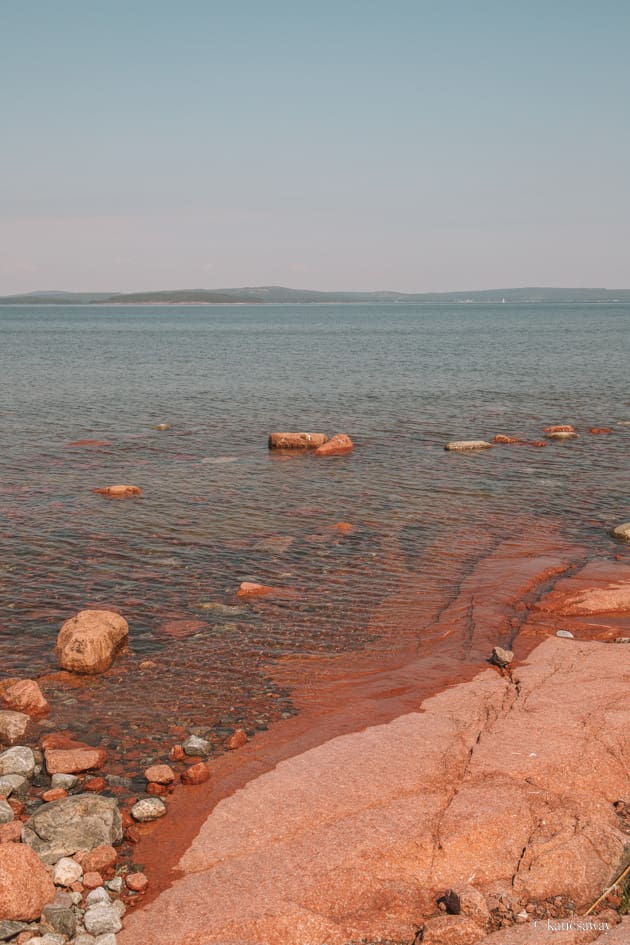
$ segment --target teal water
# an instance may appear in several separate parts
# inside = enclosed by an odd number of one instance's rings
[[[150,715],[157,732],[175,723],[214,726],[219,733],[240,721],[259,728],[291,707],[290,693],[276,691],[268,676],[269,659],[296,653],[323,653],[362,647],[373,638],[368,615],[397,582],[391,542],[402,550],[406,568],[421,567],[425,547],[451,534],[455,522],[474,553],[475,535],[501,532],[516,518],[559,531],[603,554],[616,553],[606,529],[630,518],[627,469],[630,432],[629,305],[306,306],[0,307],[1,451],[0,657],[5,674],[39,674],[55,670],[54,643],[61,621],[85,606],[117,606],[131,622],[132,653],[116,671],[89,684],[110,701],[112,717],[121,725]],[[271,429],[347,432],[357,444],[353,455],[327,460],[269,455],[266,435]],[[508,446],[468,456],[444,453],[445,441],[506,433],[537,440],[550,423],[572,423],[581,431],[578,440],[541,449]],[[235,604],[234,592],[245,578],[295,588],[300,600],[256,606],[232,617],[198,609],[201,602]],[[142,499],[109,502],[90,490],[119,481],[141,486]],[[164,670],[148,696],[135,675],[141,660],[154,659]],[[163,625],[171,619],[199,621],[191,635],[174,638]],[[70,719],[74,696],[69,696],[67,725],[98,729],[98,718],[86,702],[80,724]],[[68,447],[68,443],[90,437],[109,442],[102,448]],[[356,526],[347,538],[329,530],[339,520]],[[590,436],[591,426],[611,426],[610,436]],[[172,424],[166,433],[152,429],[160,421]]]

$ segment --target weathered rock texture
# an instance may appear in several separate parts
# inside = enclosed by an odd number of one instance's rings
[[[328,438],[325,434],[321,433],[289,432],[274,432],[269,434],[268,445],[269,449],[301,449],[316,448],[327,442]]]
[[[108,798],[97,795],[78,795],[47,804],[37,810],[23,826],[23,840],[33,848],[47,864],[53,864],[65,856],[70,856],[80,850],[89,850],[102,845],[116,843],[122,838],[121,818],[115,798]]]
[[[568,894],[580,908],[594,900],[619,867],[627,838],[618,825],[612,804],[628,791],[627,690],[630,673],[630,650],[605,644],[563,640],[553,637],[541,644],[509,680],[491,669],[424,702],[421,710],[354,734],[342,735],[278,764],[217,804],[178,866],[184,873],[144,911],[131,915],[118,945],[169,945],[175,921],[187,945],[274,943],[280,945],[335,945],[379,936],[411,941],[420,922],[435,911],[435,900],[449,888],[470,885],[484,893],[500,887],[525,900]]]
[[[0,844],[0,919],[19,920],[31,920],[39,917],[45,905],[54,899],[55,889],[53,882],[38,856],[26,845],[14,843]]]
[[[60,664],[64,669],[80,673],[95,674],[103,672],[110,667],[117,652],[126,642],[128,637],[128,625],[126,620],[118,614],[110,611],[84,610],[65,622],[58,635],[56,651]]]
[[[0,701],[6,709],[23,713],[34,718],[45,716],[49,711],[49,706],[36,680],[11,678],[1,681],[0,686]]]

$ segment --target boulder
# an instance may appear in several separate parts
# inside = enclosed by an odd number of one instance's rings
[[[328,441],[316,449],[314,455],[317,456],[332,456],[345,454],[353,451],[354,445],[350,437],[345,434],[336,434]]]
[[[630,522],[615,526],[611,531],[611,535],[616,538],[627,541],[630,541]]]
[[[110,667],[117,652],[126,643],[128,636],[128,623],[121,615],[110,611],[84,610],[64,623],[57,638],[56,654],[63,669],[81,673],[96,674],[104,672]]]
[[[121,817],[115,799],[96,795],[77,795],[47,804],[39,808],[24,825],[22,837],[24,842],[32,847],[48,865],[55,864],[61,857],[68,856],[82,850],[91,850],[100,845],[117,843],[122,837]]]
[[[142,495],[142,490],[138,487],[134,485],[120,484],[105,487],[95,488],[93,492],[110,498],[123,499]]]
[[[0,710],[0,742],[9,745],[14,745],[23,738],[31,721],[29,715],[22,712],[7,710]]]
[[[492,444],[486,441],[480,440],[465,440],[463,441],[452,441],[446,444],[444,448],[448,451],[469,451],[489,449],[492,448]]]
[[[37,682],[31,679],[18,679],[10,678],[0,683],[0,701],[8,709],[25,714],[34,718],[45,716],[49,711],[49,706]]]
[[[30,779],[33,776],[35,767],[35,759],[32,750],[26,746],[14,746],[6,750],[0,754],[0,776],[16,774]]]
[[[50,775],[59,774],[72,774],[102,767],[106,761],[107,757],[106,750],[88,747],[70,749],[46,749],[44,754],[47,770]]]
[[[19,920],[33,920],[40,916],[44,907],[55,898],[55,887],[45,867],[34,851],[24,844],[8,843],[0,845],[0,919]]]
[[[275,432],[269,434],[268,445],[269,449],[300,449],[317,448],[324,444],[328,441],[328,437],[324,434],[320,433],[290,432]]]

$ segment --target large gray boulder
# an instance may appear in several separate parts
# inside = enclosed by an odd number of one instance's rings
[[[116,800],[98,795],[83,794],[48,803],[37,810],[25,824],[22,833],[22,840],[31,846],[47,865],[53,865],[62,857],[71,855],[80,850],[91,850],[99,845],[116,843],[122,839],[122,823]]]
[[[7,749],[0,754],[0,776],[15,774],[23,776],[27,778],[31,778],[34,772],[35,766],[35,759],[32,750],[26,746],[16,746]]]

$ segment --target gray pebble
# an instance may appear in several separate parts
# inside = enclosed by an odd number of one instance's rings
[[[14,813],[11,807],[5,799],[0,797],[0,825],[6,824],[10,822],[14,819]]]
[[[15,746],[8,749],[0,754],[0,776],[10,774],[14,774],[21,775],[27,778],[31,778],[34,772],[35,766],[35,759],[32,750],[25,746]]]
[[[556,636],[562,638],[569,638],[573,640],[574,636],[570,631],[561,629],[556,632]]]
[[[89,892],[86,898],[87,907],[98,902],[105,902],[109,903],[111,901],[108,893],[103,886],[99,886]]]
[[[84,915],[84,923],[87,931],[97,936],[109,933],[115,933],[121,930],[122,924],[117,911],[111,903],[99,902],[89,906]]]
[[[194,735],[190,735],[183,743],[183,749],[186,754],[190,756],[203,755],[207,755],[210,751],[210,743],[206,740]]]

